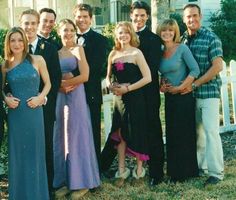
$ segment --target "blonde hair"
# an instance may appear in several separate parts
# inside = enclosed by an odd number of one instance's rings
[[[61,20],[60,20],[59,24],[58,22],[57,30],[61,30],[59,29],[66,24],[71,24],[73,27],[76,33],[77,29],[77,28],[75,24],[72,20],[68,19],[63,19]]]
[[[157,33],[160,37],[162,36],[160,36],[162,31],[169,29],[174,31],[175,33],[175,35],[173,39],[174,42],[180,42],[180,32],[178,24],[176,21],[177,20],[171,19],[167,19],[163,21],[157,28],[156,34]]]
[[[28,10],[23,11],[20,16],[20,24],[23,16],[24,15],[32,15],[36,17],[37,19],[37,23],[39,23],[40,19],[40,15],[36,10],[32,9],[28,9]]]
[[[138,38],[135,32],[131,23],[126,21],[121,21],[123,22],[118,22],[116,26],[114,31],[115,35],[115,44],[114,48],[115,50],[119,50],[121,49],[121,45],[116,36],[116,34],[118,30],[120,27],[124,27],[128,32],[129,33],[131,38],[130,43],[130,45],[134,47],[138,47],[140,43]]]
[[[24,60],[26,57],[31,63],[32,61],[32,57],[29,55],[28,50],[28,41],[24,31],[21,27],[12,27],[7,33],[5,38],[4,47],[4,57],[6,61],[7,66],[5,67],[8,67],[8,61],[12,58],[13,54],[12,50],[10,48],[10,41],[12,34],[17,33],[19,33],[22,37],[24,45],[24,48],[22,56],[22,60]]]

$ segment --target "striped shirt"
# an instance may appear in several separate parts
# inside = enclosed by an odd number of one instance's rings
[[[199,66],[200,70],[200,74],[199,77],[200,77],[206,73],[212,65],[212,61],[218,57],[223,57],[223,55],[222,44],[220,40],[214,33],[203,27],[201,27],[196,33],[195,35],[191,36],[188,35],[187,30],[183,35],[181,41],[189,46],[190,49]],[[204,99],[209,98],[220,98],[220,88],[222,84],[221,78],[220,78],[219,74],[214,77],[208,82],[203,84],[194,91],[194,97]]]

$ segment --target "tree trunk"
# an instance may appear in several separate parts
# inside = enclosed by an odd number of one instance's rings
[[[151,20],[152,30],[155,34],[158,24],[159,24],[165,19],[169,18],[169,1],[171,0],[151,0]]]

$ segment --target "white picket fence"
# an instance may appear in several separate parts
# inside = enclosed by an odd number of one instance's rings
[[[226,67],[226,63],[224,61],[223,70],[220,74],[222,79],[221,98],[221,107],[220,112],[221,118],[220,133],[222,133],[232,131],[236,131],[236,61],[232,60],[231,60],[228,67]],[[103,96],[103,103],[104,121],[104,125],[105,133],[106,137],[107,137],[110,131],[112,120],[112,109],[113,95],[111,94],[106,94],[104,95]],[[103,89],[105,86],[105,81],[103,81],[102,83]],[[163,117],[165,116],[160,116]]]
[[[235,60],[231,60],[228,67],[226,67],[226,63],[224,63],[223,70],[220,74],[222,79],[221,98],[222,111],[221,112],[223,123],[220,127],[220,133],[232,131],[236,131],[236,62]]]

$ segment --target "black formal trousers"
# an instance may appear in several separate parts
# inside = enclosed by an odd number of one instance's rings
[[[101,112],[102,96],[101,83],[102,73],[102,69],[106,61],[108,50],[108,43],[106,38],[102,35],[91,29],[83,35],[84,41],[83,45],[86,57],[89,67],[89,80],[84,83],[85,87],[86,99],[90,109],[92,127],[93,131],[94,144],[99,167],[100,170],[101,142]]]
[[[160,101],[160,97],[159,88],[157,87],[158,83],[157,82],[158,80],[153,77],[153,81],[145,87],[145,95],[147,104],[147,111],[148,131],[147,129],[148,135],[148,140],[149,152],[150,160],[148,160],[149,170],[149,175],[151,178],[162,179],[164,174],[163,172],[164,160],[164,147],[162,135],[162,128],[159,113]]]
[[[54,164],[53,166],[53,132],[55,117],[56,100],[59,89],[61,82],[61,78],[62,76],[57,49],[51,44],[41,38],[39,38],[36,49],[34,53],[36,55],[41,55],[44,59],[46,63],[51,83],[51,88],[47,96],[48,100],[47,99],[47,104],[43,106],[45,135],[45,143],[46,163],[48,179],[48,183],[49,191],[53,191]],[[44,84],[43,83],[42,79],[41,78],[40,87],[40,92],[42,89]]]
[[[89,106],[91,118],[91,120],[93,131],[93,135],[95,148],[98,164],[98,166],[100,166],[101,148],[101,104],[97,103],[93,102],[95,103],[90,103],[88,104]]]

